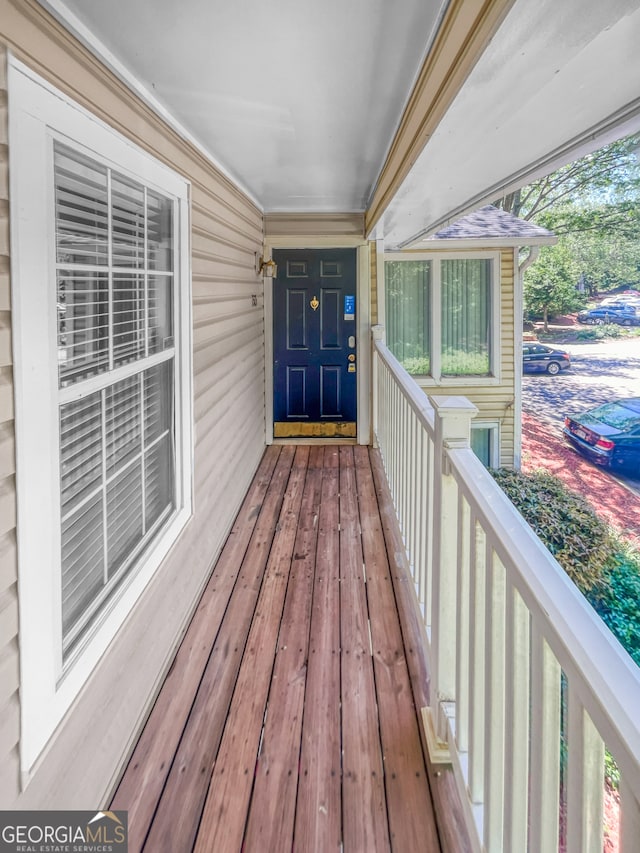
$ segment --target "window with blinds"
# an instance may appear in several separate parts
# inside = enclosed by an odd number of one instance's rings
[[[457,259],[441,261],[441,371],[443,376],[486,376],[490,374],[491,269],[493,263],[487,259]]]
[[[387,346],[409,373],[413,375],[425,375],[431,372],[430,356],[431,298],[431,262],[427,260],[417,261],[387,261],[385,265],[386,329]]]
[[[62,637],[63,657],[68,655],[113,592],[171,516],[176,506],[175,368],[174,317],[174,200],[63,144],[55,143],[54,156],[61,529]]]

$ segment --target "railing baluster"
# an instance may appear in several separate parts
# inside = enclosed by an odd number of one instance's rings
[[[506,670],[505,777],[508,781],[505,792],[505,818],[504,835],[506,849],[526,851],[527,841],[530,715],[530,615],[521,597],[510,581],[507,584],[506,611],[506,636],[505,649],[508,657]]]
[[[640,803],[633,793],[623,772],[621,776],[619,789],[620,797],[621,814],[620,827],[620,848],[619,853],[637,853],[640,836]]]
[[[416,559],[418,588],[418,599],[422,615],[426,622],[426,591],[427,577],[426,554],[427,528],[426,511],[427,477],[426,460],[425,452],[426,435],[423,429],[419,428],[418,441],[418,451],[416,468],[417,474],[417,492],[415,496],[415,500],[418,507],[418,515],[416,521],[418,534]]]
[[[458,749],[462,752],[468,751],[469,737],[469,653],[470,617],[470,540],[471,534],[469,505],[460,493],[458,509],[458,533],[457,600],[456,614],[457,624],[457,646],[456,715],[456,738]]]
[[[569,681],[568,698],[567,774],[567,853],[601,853],[603,846],[604,744],[586,711],[576,691]]]
[[[558,845],[560,777],[560,742],[561,674],[559,664],[535,622],[532,629],[531,745],[529,849],[532,853],[549,853],[556,850]]]
[[[416,591],[418,590],[419,580],[419,568],[417,563],[418,557],[419,527],[419,503],[417,499],[419,480],[419,470],[418,466],[419,448],[419,436],[420,430],[418,420],[413,410],[410,410],[411,420],[411,445],[412,451],[411,455],[410,470],[411,485],[410,489],[411,523],[411,561],[413,569],[413,578]]]
[[[426,544],[426,556],[425,569],[426,573],[425,596],[426,603],[425,612],[426,629],[430,632],[433,619],[433,558],[435,537],[434,532],[435,523],[434,518],[435,450],[435,443],[430,435],[426,440],[427,447],[426,458],[427,495]]]
[[[473,517],[474,533],[471,543],[470,605],[470,618],[469,651],[471,663],[469,712],[470,718],[469,733],[469,793],[472,803],[481,803],[484,799],[484,788],[485,768],[484,761],[485,739],[484,735],[485,727],[485,614],[486,538],[484,532],[478,522]]]
[[[503,837],[504,765],[505,675],[505,570],[489,542],[487,564],[485,655],[487,662],[486,676],[487,680],[487,714],[485,732],[485,779],[484,842],[487,853],[497,853],[504,850]]]

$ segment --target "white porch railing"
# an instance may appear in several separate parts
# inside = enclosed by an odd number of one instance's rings
[[[557,850],[603,853],[604,750],[608,748],[620,768],[621,852],[640,851],[640,671],[469,448],[470,421],[477,409],[464,397],[427,397],[397,362],[374,329],[373,412],[375,441],[380,449],[399,520],[425,626],[427,650],[431,668],[430,718],[440,739],[447,742],[472,833],[479,850],[546,853]]]

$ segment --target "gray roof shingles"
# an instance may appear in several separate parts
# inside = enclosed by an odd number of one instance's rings
[[[427,238],[427,240],[462,239],[512,238],[521,238],[526,239],[555,236],[551,231],[516,217],[509,213],[497,208],[492,205],[487,205],[463,217]]]

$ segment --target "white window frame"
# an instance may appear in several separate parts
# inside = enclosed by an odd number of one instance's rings
[[[466,386],[496,384],[501,383],[501,256],[499,251],[447,252],[405,251],[384,252],[384,261],[398,261],[402,262],[427,261],[431,263],[430,282],[430,357],[431,373],[412,377],[422,386]],[[490,364],[491,372],[487,375],[441,376],[441,262],[445,260],[492,260],[491,269]],[[386,307],[386,267],[383,276],[385,287],[383,298]]]
[[[9,71],[10,123],[11,274],[14,360],[18,523],[17,527],[20,629],[21,763],[24,784],[48,741],[192,514],[193,430],[189,224],[189,181],[147,154],[11,56]],[[176,244],[174,253],[175,382],[176,509],[139,561],[106,602],[89,629],[63,663],[61,641],[61,595],[58,373],[56,313],[53,142],[56,138],[174,200]]]

